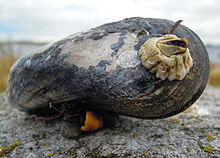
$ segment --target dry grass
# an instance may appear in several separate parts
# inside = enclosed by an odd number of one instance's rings
[[[209,84],[213,86],[220,87],[220,65],[215,64],[211,64],[210,68],[209,83]]]
[[[16,60],[16,58],[12,53],[8,53],[7,56],[4,55],[0,57],[0,92],[5,90],[7,87],[7,85],[8,75],[11,67]]]

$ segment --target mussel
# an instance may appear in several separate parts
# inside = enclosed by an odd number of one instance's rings
[[[45,46],[33,53],[19,59],[13,66],[10,72],[8,84],[8,100],[11,105],[27,112],[41,115],[50,113],[55,109],[63,109],[70,113],[80,113],[91,112],[87,114],[98,113],[115,113],[140,118],[153,119],[169,117],[184,111],[196,101],[202,93],[207,83],[209,71],[209,58],[204,44],[196,34],[184,25],[177,26],[172,20],[135,17],[111,23],[105,24],[87,31],[71,35],[65,38]]]

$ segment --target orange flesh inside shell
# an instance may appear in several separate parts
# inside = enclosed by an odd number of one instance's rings
[[[81,131],[90,131],[88,132],[92,131],[96,131],[102,127],[103,123],[102,117],[95,113],[91,111],[87,111],[86,114],[85,125],[81,127]]]

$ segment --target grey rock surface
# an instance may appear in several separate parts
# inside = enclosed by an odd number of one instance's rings
[[[72,139],[63,137],[60,133],[60,126],[64,122],[60,120],[50,121],[45,121],[35,120],[36,116],[27,114],[16,109],[10,107],[6,101],[4,92],[0,96],[0,154],[3,147],[8,145],[15,141],[20,141],[22,144],[16,147],[9,153],[2,157],[31,158],[54,157],[58,158],[69,157],[77,157],[81,158],[86,157],[144,157],[154,158],[163,157],[169,158],[176,157],[186,158],[184,157],[195,158],[206,158],[211,157],[216,158],[220,157],[220,89],[212,87],[208,87],[202,97],[187,111],[170,118],[155,120],[145,120],[122,116],[116,117],[110,126],[103,129],[95,133],[83,134],[76,138]]]

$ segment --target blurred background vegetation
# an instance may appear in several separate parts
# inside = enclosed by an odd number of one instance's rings
[[[30,42],[24,41],[16,42],[9,41],[5,42],[0,42],[0,92],[6,90],[7,86],[8,75],[10,71],[10,69],[14,62],[20,57],[28,53],[32,53],[31,52],[45,44],[44,42]]]
[[[210,68],[209,83],[210,85],[220,87],[220,65],[218,64],[212,64],[211,62]]]
[[[10,47],[6,48],[9,50],[5,50],[4,48],[4,44],[2,43],[0,43],[0,92],[5,90],[7,86],[7,81],[9,72],[11,67],[16,60],[16,56],[14,55],[12,50],[10,44],[8,46]]]

